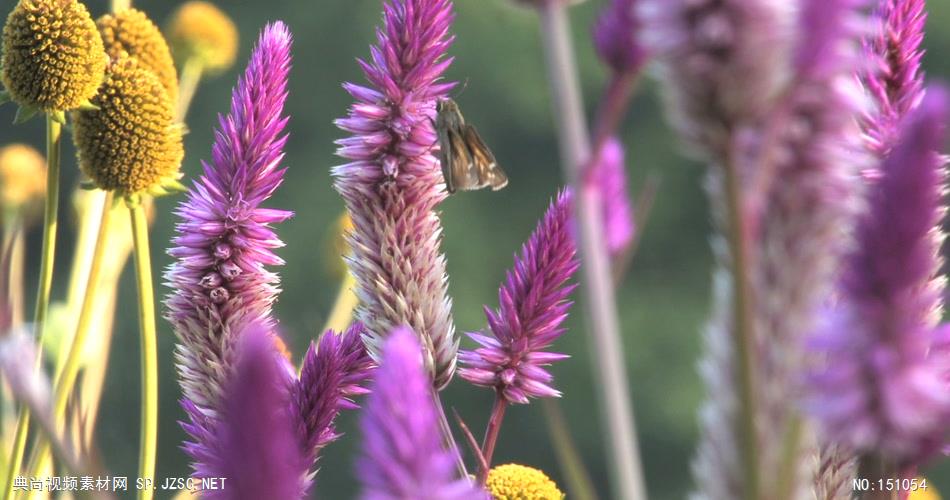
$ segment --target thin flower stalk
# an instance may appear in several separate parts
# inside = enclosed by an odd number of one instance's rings
[[[623,351],[609,259],[606,250],[600,208],[603,202],[601,193],[586,180],[587,168],[594,157],[584,116],[569,26],[564,1],[534,2],[540,16],[542,37],[547,57],[549,77],[552,86],[555,120],[558,130],[564,176],[569,181],[575,197],[575,206],[586,306],[598,382],[596,386],[600,389],[605,432],[609,434],[609,460],[614,491],[617,496],[634,500],[645,498],[645,489],[632,407],[623,358]]]
[[[453,16],[450,0],[387,0],[384,4],[384,26],[377,30],[377,44],[371,48],[371,59],[359,62],[370,87],[348,83],[343,86],[356,100],[345,117],[335,123],[352,136],[339,140],[338,155],[350,162],[334,168],[335,187],[342,196],[354,225],[349,240],[353,252],[346,259],[357,283],[356,291],[359,301],[355,317],[366,326],[365,340],[372,356],[378,359],[385,336],[395,327],[407,324],[419,336],[426,353],[426,365],[437,389],[446,386],[455,371],[458,346],[451,311],[444,257],[440,252],[441,228],[436,208],[447,197],[437,152],[433,121],[437,102],[455,85],[441,80],[452,59],[445,56],[453,38],[448,32]]]
[[[240,335],[240,326],[253,322],[272,332],[276,324],[270,310],[278,292],[278,276],[265,267],[284,263],[272,250],[283,245],[269,226],[290,218],[291,212],[261,207],[282,182],[284,170],[280,165],[287,137],[283,131],[288,119],[283,114],[290,60],[291,35],[283,23],[277,22],[264,28],[246,71],[232,94],[231,114],[221,118],[212,152],[212,163],[204,163],[204,175],[197,180],[177,212],[181,220],[169,254],[177,260],[166,273],[166,280],[174,290],[166,299],[166,316],[172,324],[180,342],[176,354],[179,375],[186,406],[195,409],[190,413],[194,427],[213,427],[221,408],[223,390],[234,371],[234,345]],[[185,447],[197,458],[194,448],[210,444],[203,441],[213,430],[191,435],[197,442]]]

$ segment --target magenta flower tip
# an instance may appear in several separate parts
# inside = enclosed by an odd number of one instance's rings
[[[381,351],[381,360],[361,421],[363,437],[362,451],[357,463],[357,474],[362,484],[361,498],[368,500],[395,500],[406,499],[431,500],[487,500],[488,496],[474,487],[467,478],[456,478],[453,455],[443,448],[431,386],[423,364],[423,351],[416,334],[402,326],[389,333]]]
[[[829,364],[812,378],[813,398],[809,407],[829,437],[862,452],[880,452],[899,460],[914,461],[933,447],[932,442],[943,442],[950,413],[950,364],[945,349],[945,328],[935,328],[942,298],[936,277],[940,269],[939,246],[933,235],[943,216],[944,160],[937,152],[944,144],[950,102],[944,88],[931,88],[917,110],[910,113],[901,126],[898,141],[882,167],[882,177],[871,186],[870,211],[858,224],[856,249],[843,275],[841,303],[825,317],[825,323],[813,342],[814,348],[828,356]]]
[[[511,403],[528,403],[530,397],[556,397],[561,394],[550,385],[554,378],[543,367],[564,356],[545,351],[565,331],[561,325],[566,318],[571,304],[567,299],[574,287],[566,283],[579,267],[571,226],[571,198],[567,192],[562,192],[552,204],[537,228],[516,258],[514,268],[507,273],[505,281],[499,289],[499,310],[485,309],[491,337],[477,332],[468,336],[481,346],[473,351],[462,351],[459,356],[462,367],[459,372],[461,377],[476,385],[495,388]]]
[[[305,356],[299,379],[294,385],[292,392],[297,424],[298,436],[309,456],[308,462],[312,465],[317,461],[319,450],[341,436],[333,424],[341,409],[352,410],[358,408],[353,398],[369,392],[363,385],[370,377],[375,366],[362,341],[363,324],[356,322],[340,335],[331,330],[324,333],[318,343],[312,343]]]

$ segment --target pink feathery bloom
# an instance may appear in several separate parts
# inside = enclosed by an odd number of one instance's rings
[[[330,329],[322,335],[318,343],[312,342],[304,358],[299,379],[295,382],[292,393],[296,416],[298,437],[308,456],[308,463],[312,467],[316,462],[321,449],[341,436],[333,423],[341,410],[351,410],[359,408],[353,399],[368,392],[362,385],[371,377],[374,365],[366,350],[361,338],[363,327],[361,323],[356,322],[340,335]]]
[[[338,141],[338,155],[350,161],[333,169],[335,187],[343,197],[354,226],[349,241],[353,251],[347,260],[357,282],[356,292],[360,300],[355,316],[367,327],[364,337],[372,356],[378,358],[384,337],[396,326],[408,325],[418,334],[425,349],[426,366],[437,388],[445,387],[454,373],[458,346],[451,310],[444,256],[440,253],[441,227],[436,207],[447,196],[437,154],[438,147],[433,125],[436,104],[455,84],[442,82],[442,75],[453,59],[444,57],[452,39],[448,30],[453,17],[450,0],[387,0],[384,4],[384,26],[377,30],[377,44],[371,48],[371,60],[358,61],[371,87],[347,83],[343,87],[356,99],[347,117],[336,121],[337,126],[353,135]]]
[[[861,80],[875,105],[865,116],[862,122],[869,148],[880,157],[885,156],[895,142],[899,125],[908,112],[919,104],[923,96],[924,75],[920,67],[924,52],[922,46],[927,15],[924,0],[882,0],[876,16],[880,24],[874,34],[864,40],[864,55],[872,64],[860,74]]]
[[[639,0],[635,8],[640,25],[640,42],[652,55],[656,62],[656,75],[661,80],[671,124],[691,150],[706,159],[719,159],[727,153],[731,143],[729,135],[738,124],[759,118],[767,112],[789,78],[788,57],[793,45],[795,2],[776,0]]]
[[[424,352],[415,334],[405,327],[400,327],[390,333],[382,346],[379,367],[364,409],[360,427],[363,434],[362,451],[356,465],[358,477],[362,485],[361,498],[365,500],[488,500],[487,494],[475,488],[467,478],[458,478],[452,453],[443,448],[430,380],[423,365]]]
[[[827,357],[827,365],[812,378],[812,398],[809,407],[830,439],[862,453],[878,453],[902,464],[932,450],[934,435],[946,438],[950,412],[950,386],[946,379],[950,366],[944,356],[928,356],[937,335],[934,311],[940,308],[942,292],[931,285],[940,267],[939,247],[931,236],[943,217],[944,159],[936,152],[944,145],[948,114],[948,95],[943,88],[930,88],[920,107],[908,115],[900,129],[897,142],[882,167],[882,176],[871,188],[868,212],[861,218],[856,231],[857,245],[842,275],[841,296],[835,307],[830,310],[814,343],[815,349]]]
[[[602,214],[604,225],[604,235],[609,254],[613,257],[621,256],[630,246],[633,242],[636,230],[633,207],[628,193],[624,147],[616,137],[611,137],[604,143],[599,158],[599,162],[592,166],[591,175],[593,182],[599,189],[602,201]]]
[[[290,390],[291,379],[287,370],[286,360],[278,350],[265,327],[252,324],[246,328],[235,346],[235,371],[225,387],[220,420],[215,427],[213,444],[206,465],[206,477],[225,478],[224,488],[217,490],[202,491],[202,498],[218,500],[258,500],[268,498],[284,500],[303,499],[303,480],[308,467],[303,450],[297,440]]]
[[[283,23],[277,22],[264,28],[246,71],[232,94],[231,113],[220,119],[212,154],[212,163],[203,163],[203,175],[196,181],[176,213],[181,219],[169,254],[176,259],[166,273],[166,280],[173,291],[166,299],[166,314],[180,342],[176,351],[178,372],[189,414],[205,424],[212,425],[221,409],[222,392],[233,374],[235,343],[245,324],[255,323],[272,332],[276,323],[270,311],[278,292],[278,276],[265,267],[284,263],[272,250],[283,245],[269,226],[291,216],[291,212],[261,207],[282,182],[284,170],[280,167],[286,135],[282,134],[288,119],[282,115],[290,62],[291,34]],[[207,432],[194,435],[200,446]]]
[[[639,24],[635,11],[639,0],[611,0],[609,4],[604,6],[593,28],[593,38],[595,47],[599,56],[616,74],[635,73],[642,68],[647,58],[647,52],[638,39]]]
[[[553,342],[565,332],[563,324],[572,303],[567,298],[576,285],[567,283],[579,266],[571,224],[571,196],[563,191],[553,203],[515,260],[514,268],[506,273],[506,279],[499,289],[499,310],[485,309],[491,336],[480,333],[467,334],[481,346],[473,351],[461,351],[460,377],[476,385],[495,388],[508,403],[529,403],[529,397],[559,397],[561,393],[552,387],[553,376],[543,367],[569,356],[547,351]]]

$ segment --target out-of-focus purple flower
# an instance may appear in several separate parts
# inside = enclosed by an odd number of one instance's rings
[[[481,346],[473,351],[460,352],[460,376],[473,384],[494,388],[510,403],[529,403],[529,397],[557,397],[561,394],[551,386],[553,376],[542,367],[556,361],[567,359],[567,355],[545,351],[564,331],[562,324],[572,303],[567,298],[576,285],[566,283],[578,268],[575,243],[571,228],[571,197],[566,191],[557,197],[515,260],[514,268],[507,272],[506,279],[499,289],[499,310],[485,309],[492,336],[476,333],[467,334]]]
[[[948,95],[944,89],[930,88],[920,107],[905,119],[898,140],[882,168],[883,177],[871,188],[870,209],[857,226],[857,245],[842,278],[841,301],[829,313],[814,346],[828,357],[827,366],[812,379],[814,398],[810,407],[830,438],[863,453],[878,453],[900,462],[916,458],[934,435],[944,435],[950,412],[950,387],[946,380],[949,366],[943,356],[927,356],[935,338],[936,314],[942,300],[940,290],[932,285],[939,266],[939,246],[931,235],[943,216],[942,200],[944,188],[943,159],[937,152],[944,142],[948,115]]]
[[[452,61],[444,56],[453,38],[447,33],[453,16],[449,0],[387,0],[384,5],[384,26],[377,30],[377,44],[371,48],[371,60],[359,62],[372,88],[347,83],[343,87],[356,99],[347,117],[336,121],[337,126],[353,135],[338,141],[338,154],[351,162],[334,168],[335,186],[344,199],[354,225],[349,241],[353,252],[346,260],[357,281],[356,293],[361,300],[355,316],[367,326],[364,338],[372,355],[378,359],[384,337],[396,326],[408,325],[419,335],[426,354],[425,363],[437,387],[444,387],[454,374],[458,346],[448,298],[444,256],[440,253],[441,229],[436,207],[447,196],[438,159],[434,155],[438,148],[433,125],[436,104],[455,84],[442,82],[442,74]]]
[[[361,338],[363,327],[361,323],[355,321],[342,335],[330,330],[324,333],[318,343],[312,343],[305,356],[299,379],[294,385],[293,394],[298,436],[308,456],[308,464],[314,465],[321,449],[342,435],[335,430],[334,421],[341,409],[353,410],[359,407],[352,399],[369,391],[361,385],[371,376],[374,365],[366,350]]]
[[[382,347],[380,365],[363,413],[361,428],[363,435],[362,453],[357,463],[357,474],[362,484],[361,498],[367,500],[466,500],[470,499],[487,500],[488,496],[474,487],[467,478],[456,478],[455,462],[451,453],[443,448],[430,381],[423,366],[423,351],[415,333],[401,326],[389,334]]]
[[[223,489],[204,491],[201,498],[220,500],[258,500],[266,498],[287,500],[303,498],[303,480],[308,469],[303,450],[297,440],[290,390],[291,377],[286,368],[286,360],[277,350],[265,327],[253,323],[243,333],[236,346],[235,369],[225,388],[222,410],[215,428],[213,445],[205,470],[209,477],[226,478]]]
[[[178,371],[188,412],[195,420],[196,429],[206,429],[193,435],[200,447],[208,436],[206,425],[211,426],[221,410],[222,392],[233,374],[235,343],[244,326],[255,322],[271,332],[276,324],[270,313],[278,291],[278,276],[264,267],[284,263],[272,250],[283,245],[269,226],[291,216],[290,212],[260,207],[282,182],[284,169],[280,168],[286,136],[283,131],[288,119],[282,115],[290,62],[291,35],[284,24],[278,22],[264,28],[245,73],[232,94],[231,113],[220,119],[213,150],[213,162],[204,164],[203,176],[197,180],[177,212],[181,220],[169,254],[176,259],[166,273],[166,280],[173,291],[166,299],[166,316],[172,324],[180,342],[176,351]]]
[[[875,34],[864,41],[864,54],[867,60],[873,62],[861,75],[861,80],[876,105],[864,118],[863,122],[868,146],[880,157],[886,155],[897,139],[898,128],[905,115],[918,105],[923,96],[924,75],[919,66],[924,53],[922,46],[927,15],[924,0],[883,0],[877,12],[880,24]]]
[[[635,11],[639,0],[611,0],[609,4],[604,7],[593,28],[593,40],[599,56],[618,74],[635,73],[641,69],[647,57],[647,52],[638,39],[639,24]]]
[[[854,76],[862,65],[859,40],[866,24],[861,14],[862,0],[802,0],[796,3],[771,0],[657,0],[648,2],[651,38],[659,39],[664,84],[671,89],[673,113],[684,136],[698,146],[712,164],[708,183],[717,232],[713,239],[718,263],[715,276],[713,315],[706,333],[706,349],[700,368],[709,395],[700,412],[702,434],[693,468],[701,498],[736,499],[751,494],[745,471],[754,466],[762,479],[792,473],[790,497],[810,496],[812,452],[803,446],[791,457],[783,445],[797,419],[800,374],[804,363],[803,338],[815,325],[817,307],[825,301],[833,287],[849,221],[856,208],[860,185],[855,174],[869,161],[856,120],[864,110],[864,96]],[[736,277],[746,280],[744,322],[737,317]],[[727,237],[747,250],[741,271]],[[740,379],[740,363],[746,363],[752,372]],[[821,484],[823,491],[839,491],[839,484]],[[752,395],[743,398],[738,389],[747,383]],[[729,193],[727,181],[731,175],[738,192]],[[756,423],[754,433],[746,428],[746,416]],[[741,342],[748,355],[742,360],[737,345]]]
[[[616,257],[624,253],[629,247],[633,241],[636,231],[633,207],[628,193],[624,150],[623,146],[616,137],[611,137],[605,142],[600,155],[598,163],[593,166],[591,174],[593,182],[598,187],[603,201],[602,210],[605,240],[610,257]]]
[[[730,145],[730,131],[738,125],[762,116],[767,112],[789,78],[788,56],[794,37],[795,2],[776,0],[641,0],[635,7],[641,27],[640,42],[657,61],[656,69],[664,90],[671,123],[694,152],[707,159],[717,159],[726,154]]]

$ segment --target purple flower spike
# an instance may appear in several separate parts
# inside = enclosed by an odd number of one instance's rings
[[[876,34],[865,41],[864,50],[867,59],[879,63],[870,67],[868,73],[862,76],[862,81],[876,105],[875,109],[865,117],[864,126],[869,146],[878,156],[883,157],[894,144],[900,123],[907,114],[919,104],[922,98],[924,76],[920,68],[923,53],[922,44],[927,16],[924,0],[883,0],[877,14],[881,24]]]
[[[433,124],[436,104],[455,84],[441,82],[442,74],[452,61],[444,56],[453,38],[447,33],[453,16],[449,0],[387,0],[384,5],[384,26],[377,30],[377,45],[371,48],[371,60],[359,62],[371,88],[348,83],[343,86],[356,99],[347,117],[336,121],[337,126],[353,135],[338,141],[338,154],[351,162],[334,168],[335,186],[344,199],[354,225],[349,241],[353,250],[347,262],[357,281],[356,291],[361,301],[355,316],[366,325],[365,341],[372,355],[377,359],[385,336],[396,326],[409,325],[418,334],[426,352],[426,366],[439,389],[447,384],[455,371],[458,344],[452,319],[444,256],[440,253],[441,227],[435,207],[447,197],[437,154],[438,149]]]
[[[334,421],[340,410],[352,410],[359,407],[352,399],[369,391],[360,385],[367,381],[372,373],[374,365],[363,344],[361,335],[364,330],[362,324],[356,322],[340,335],[331,330],[324,333],[318,344],[312,343],[305,356],[299,380],[294,385],[293,393],[295,412],[298,418],[298,435],[308,455],[308,464],[315,464],[321,449],[341,436],[335,429]]]
[[[205,470],[209,477],[225,477],[224,489],[202,492],[202,498],[218,500],[258,500],[266,498],[287,500],[303,498],[302,483],[308,467],[295,434],[290,394],[291,374],[286,370],[287,362],[276,349],[273,340],[261,325],[251,325],[244,333],[237,346],[235,372],[226,389],[222,415],[215,433],[215,451]]]
[[[731,129],[745,122],[763,117],[780,94],[789,77],[787,61],[794,35],[795,6],[799,3],[780,0],[639,0],[636,10],[643,28],[640,34],[641,43],[655,56],[657,74],[665,91],[671,123],[690,147],[705,159],[717,159],[728,152]]]
[[[611,257],[616,257],[624,253],[632,243],[635,235],[635,224],[633,207],[627,189],[627,184],[625,158],[623,146],[616,137],[611,137],[604,144],[600,158],[600,162],[593,167],[592,175],[594,183],[598,186],[603,202],[602,210],[606,243]]]
[[[204,164],[203,176],[196,181],[176,213],[181,219],[169,254],[176,259],[164,275],[173,292],[166,298],[166,314],[180,342],[176,351],[177,367],[187,407],[193,407],[191,414],[197,430],[213,423],[221,409],[222,393],[233,373],[235,343],[244,325],[255,323],[270,331],[274,329],[271,307],[278,292],[278,276],[264,267],[284,263],[272,250],[283,245],[269,226],[291,216],[290,212],[260,207],[282,182],[284,170],[280,168],[286,136],[283,131],[288,119],[282,115],[290,62],[291,35],[284,24],[277,22],[264,29],[245,73],[232,93],[231,114],[220,119],[213,150],[213,162]],[[205,445],[206,431],[192,436]]]
[[[611,0],[609,4],[604,7],[593,29],[593,38],[598,54],[611,68],[615,73],[636,73],[641,69],[647,57],[647,52],[637,39],[639,24],[634,12],[640,0]]]
[[[457,478],[454,460],[451,453],[443,448],[430,382],[423,366],[423,351],[415,333],[402,326],[390,333],[383,346],[380,365],[363,413],[361,424],[363,443],[361,455],[357,463],[357,474],[362,484],[361,498],[365,500],[488,500],[488,496],[474,487],[467,478]]]
[[[872,188],[869,213],[858,224],[856,249],[842,278],[841,301],[828,316],[813,345],[829,359],[828,366],[812,379],[814,397],[809,407],[831,439],[865,453],[880,453],[899,462],[913,460],[932,446],[933,436],[944,436],[950,412],[950,386],[947,382],[949,364],[936,345],[934,355],[927,355],[935,340],[946,334],[935,329],[942,300],[939,283],[934,281],[940,269],[939,244],[932,236],[943,216],[942,200],[944,188],[943,158],[937,152],[944,144],[948,113],[948,94],[943,88],[931,88],[918,110],[910,113],[900,130],[898,142],[882,167],[883,177]]]
[[[567,298],[576,285],[566,284],[579,265],[575,257],[576,249],[571,228],[571,196],[566,191],[557,197],[515,261],[514,268],[508,272],[499,292],[500,310],[485,309],[492,336],[476,333],[467,334],[481,346],[474,351],[464,351],[459,355],[463,366],[460,370],[461,377],[476,385],[495,388],[510,403],[529,403],[529,397],[559,397],[560,393],[550,385],[554,377],[542,367],[569,356],[545,351],[564,331],[562,324],[572,303]]]

